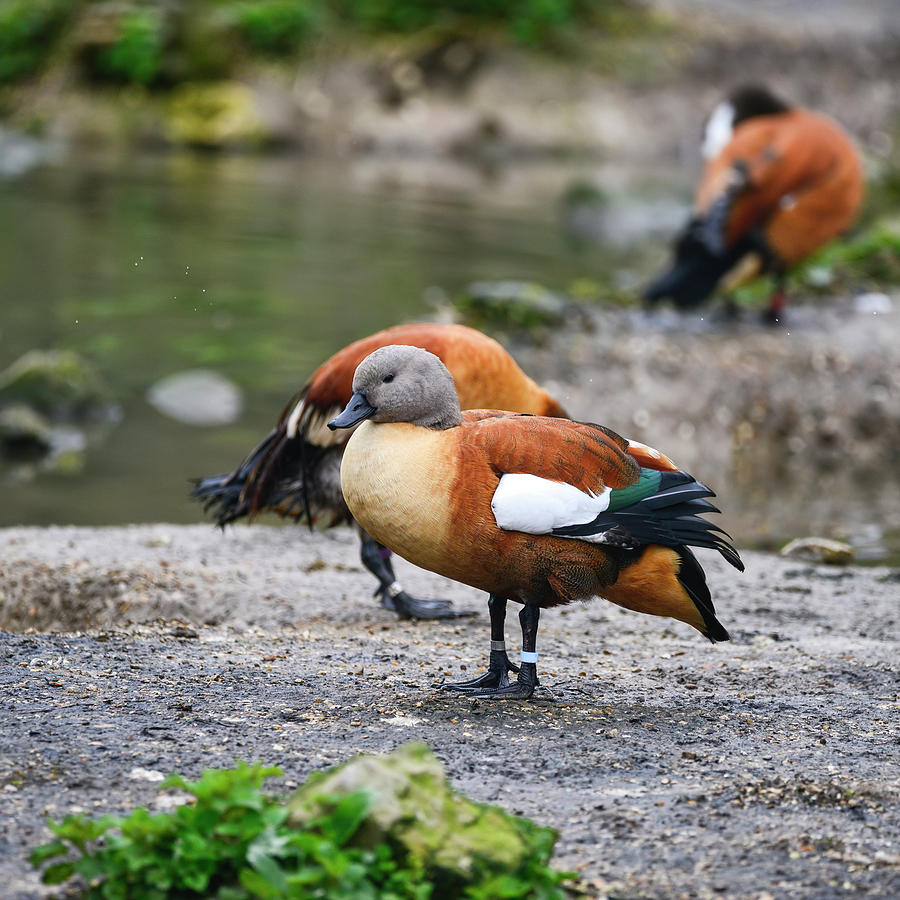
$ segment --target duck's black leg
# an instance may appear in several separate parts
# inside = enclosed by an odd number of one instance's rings
[[[468,696],[487,699],[530,699],[539,683],[536,671],[537,656],[536,647],[536,638],[540,614],[540,607],[532,603],[525,603],[519,615],[523,636],[519,670],[516,682],[499,686],[492,689],[483,689],[471,692]]]
[[[439,619],[467,616],[472,613],[455,611],[450,601],[441,599],[419,599],[407,594],[396,580],[391,561],[391,551],[378,542],[360,527],[359,529],[361,540],[361,559],[366,568],[379,580],[379,586],[375,593],[383,607],[395,612],[400,618]]]
[[[487,688],[495,688],[509,685],[508,672],[519,672],[518,667],[511,663],[506,652],[504,630],[507,600],[491,594],[488,601],[491,626],[491,643],[489,667],[488,671],[482,675],[473,679],[461,682],[451,682],[441,683],[435,686],[444,689],[467,693],[479,692]]]

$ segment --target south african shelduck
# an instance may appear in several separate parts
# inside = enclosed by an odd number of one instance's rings
[[[427,323],[396,326],[352,343],[323,363],[288,403],[271,432],[232,473],[200,479],[192,493],[214,516],[220,526],[267,511],[326,528],[353,520],[342,496],[340,482],[340,462],[349,434],[333,434],[324,424],[345,406],[351,395],[353,374],[361,361],[379,347],[394,344],[422,347],[437,355],[453,374],[463,407],[498,407],[547,416],[566,416],[562,407],[527,376],[498,342],[466,326]],[[456,615],[449,601],[417,598],[405,592],[395,578],[390,550],[360,528],[362,562],[379,580],[378,595],[383,606],[406,618],[444,618]]]
[[[376,539],[415,564],[489,593],[491,636],[489,672],[472,680],[442,686],[478,697],[529,698],[537,685],[536,633],[541,609],[598,596],[635,611],[674,617],[692,625],[712,641],[728,640],[728,633],[717,619],[703,571],[688,546],[713,548],[739,570],[744,566],[727,536],[701,516],[718,510],[706,499],[714,493],[650,447],[629,442],[603,426],[494,410],[462,411],[452,377],[438,357],[416,347],[381,347],[361,363],[353,379],[353,395],[345,410],[328,424],[333,429],[357,427],[344,450],[340,480],[346,502],[355,519]],[[518,670],[508,660],[504,640],[506,605],[509,600],[521,603],[522,653]],[[517,681],[509,683],[509,671],[518,671]]]
[[[861,160],[849,136],[836,122],[822,115],[785,103],[762,86],[744,86],[733,91],[708,117],[702,151],[707,162],[696,191],[692,217],[675,242],[672,266],[645,290],[645,299],[652,303],[667,297],[680,307],[697,306],[718,288],[727,292],[767,271],[775,280],[766,318],[778,322],[785,306],[784,281],[788,269],[852,226],[865,195]]]

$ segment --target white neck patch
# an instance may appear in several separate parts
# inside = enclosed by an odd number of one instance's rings
[[[731,103],[724,101],[717,105],[707,120],[703,141],[701,147],[702,156],[708,161],[718,156],[731,139],[733,132],[735,109]]]

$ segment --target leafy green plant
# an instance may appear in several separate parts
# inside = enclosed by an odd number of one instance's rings
[[[161,72],[165,50],[164,21],[162,13],[154,7],[143,7],[129,11],[117,21],[118,32],[115,40],[98,52],[95,66],[99,75],[115,80],[146,85],[153,83]]]
[[[78,814],[48,825],[57,837],[30,853],[32,865],[44,868],[43,879],[46,884],[60,884],[78,875],[84,880],[84,896],[90,900],[162,900],[200,897],[221,900],[281,900],[287,898],[342,900],[432,900],[442,896],[420,862],[389,838],[374,844],[365,837],[363,825],[373,799],[365,789],[317,796],[317,815],[301,827],[289,824],[290,808],[279,799],[261,791],[265,779],[282,774],[278,768],[238,763],[234,769],[206,771],[197,782],[172,775],[162,786],[182,789],[194,799],[171,812],[153,815],[140,807],[124,818],[107,816],[92,820]],[[534,900],[562,900],[565,896],[559,884],[568,877],[547,867],[555,836],[552,831],[527,823],[536,851],[517,872],[492,872],[454,896],[480,900],[491,898],[530,898]]]
[[[72,0],[0,0],[0,82],[16,80],[28,76],[38,69],[52,48],[54,39],[69,16],[73,6]]]
[[[276,55],[288,55],[294,52],[320,29],[323,16],[323,5],[310,0],[255,0],[238,4],[236,8],[238,31],[252,49],[265,54]]]

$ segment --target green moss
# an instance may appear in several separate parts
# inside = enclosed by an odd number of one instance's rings
[[[537,283],[513,281],[487,281],[470,284],[463,293],[453,300],[453,304],[467,322],[475,327],[525,332],[537,337],[546,329],[558,326],[564,323],[567,311],[567,301]]]

